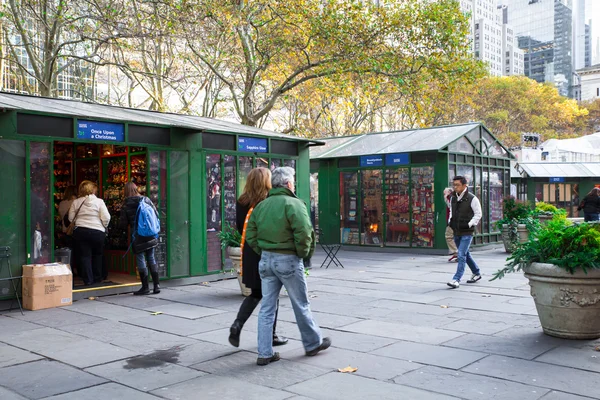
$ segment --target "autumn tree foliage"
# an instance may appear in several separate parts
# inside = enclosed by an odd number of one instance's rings
[[[510,77],[489,77],[479,80],[474,84],[460,89],[446,99],[437,99],[435,107],[432,107],[427,124],[459,123],[471,121],[481,121],[500,139],[509,146],[519,145],[522,132],[535,132],[541,134],[544,139],[576,137],[586,133],[593,133],[586,130],[588,110],[574,100],[560,96],[556,88],[548,84],[541,84],[524,76],[512,76]]]

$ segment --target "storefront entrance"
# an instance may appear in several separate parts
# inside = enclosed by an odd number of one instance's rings
[[[34,231],[32,237],[32,263],[44,263],[53,261],[53,251],[69,244],[65,232],[63,220],[66,204],[61,207],[65,192],[71,186],[77,189],[82,181],[88,180],[98,184],[98,197],[103,199],[111,216],[105,244],[104,267],[109,276],[102,285],[110,285],[137,282],[135,257],[132,251],[128,251],[131,240],[131,231],[120,226],[120,210],[124,200],[123,191],[125,183],[132,181],[137,185],[139,193],[150,198],[159,212],[161,223],[161,232],[159,236],[159,245],[155,252],[160,276],[167,277],[167,225],[168,221],[167,204],[167,151],[153,151],[141,146],[132,146],[54,141],[55,142],[30,142],[30,160],[31,222]],[[76,290],[83,282],[76,276],[74,280]]]

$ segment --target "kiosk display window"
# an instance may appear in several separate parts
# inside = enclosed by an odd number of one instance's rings
[[[382,191],[382,170],[366,170],[361,172],[361,195],[362,207],[361,232],[362,244],[373,245],[382,245],[382,235],[383,227],[382,220],[383,214]]]
[[[340,172],[340,188],[341,202],[340,206],[341,218],[341,244],[359,244],[358,199],[358,172]]]
[[[390,169],[386,170],[385,177],[386,188],[385,193],[385,199],[387,211],[386,234],[386,245],[395,246],[410,246],[410,223],[411,219],[410,208],[409,168],[400,168],[398,169]]]
[[[30,142],[30,173],[31,195],[31,255],[33,263],[48,263],[50,260],[51,226],[52,220],[50,202],[50,143]]]
[[[418,167],[412,169],[412,185],[413,191],[412,207],[413,229],[412,244],[416,247],[433,247],[433,242],[435,227],[434,210],[434,167]]]

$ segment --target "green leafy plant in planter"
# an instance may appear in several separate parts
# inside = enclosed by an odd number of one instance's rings
[[[223,230],[217,234],[218,239],[220,240],[222,249],[226,249],[228,247],[241,247],[241,235],[236,228],[231,225],[232,224],[227,224]]]
[[[495,273],[492,280],[503,278],[506,274],[522,270],[529,283],[531,293],[543,331],[552,336],[569,339],[600,339],[600,294],[598,290],[600,286],[600,224],[581,223],[576,225],[564,218],[556,217],[538,231],[536,236],[519,245],[508,259],[504,268]]]
[[[580,269],[586,272],[590,269],[600,269],[600,224],[573,224],[565,218],[558,217],[549,222],[546,227],[539,229],[536,235],[525,243],[519,245],[508,259],[505,267],[494,274],[493,280],[502,278],[507,273],[519,271],[525,266],[535,263],[546,263],[555,265],[566,270],[572,274]]]
[[[563,209],[559,209],[553,205],[548,203],[542,202],[537,202],[534,211],[533,209],[532,215],[538,218],[542,219],[552,219],[557,217],[563,219],[567,219],[567,212]]]
[[[517,200],[514,197],[510,196],[503,199],[503,217],[496,222],[496,228],[502,232],[504,224],[508,226],[508,239],[511,245],[506,247],[508,252],[508,247],[514,248],[519,242],[519,225],[525,225],[530,236],[536,234],[540,227],[540,223],[532,209],[531,204],[528,202]]]

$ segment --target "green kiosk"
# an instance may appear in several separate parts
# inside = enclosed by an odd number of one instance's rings
[[[462,175],[469,180],[469,189],[481,199],[483,217],[477,228],[474,245],[501,242],[501,234],[493,225],[502,215],[501,200],[510,193],[510,162],[514,157],[493,135],[486,127],[478,122],[460,125],[434,127],[425,129],[366,134],[358,136],[323,139],[326,145],[310,149],[311,165],[311,199],[314,205],[315,224],[320,228],[320,240],[324,243],[339,244],[350,246],[407,248],[439,252],[447,249],[444,234],[446,226],[447,209],[443,196],[443,190],[450,185],[453,176]]]
[[[228,224],[235,224],[236,200],[243,189],[247,173],[254,167],[290,166],[296,169],[298,196],[309,202],[309,146],[319,143],[233,123],[199,117],[146,111],[64,100],[0,93],[0,184],[1,189],[0,246],[10,246],[12,275],[20,275],[23,264],[51,262],[61,242],[62,224],[58,209],[64,190],[85,180],[98,183],[98,196],[104,199],[111,216],[104,257],[111,284],[123,285],[136,283],[135,255],[128,251],[130,236],[118,226],[119,212],[123,199],[123,186],[128,181],[136,182],[141,193],[149,197],[159,209],[162,228],[156,253],[160,274],[165,279],[192,277],[225,272],[225,258],[216,234]],[[0,298],[12,296],[10,285],[0,288]]]

